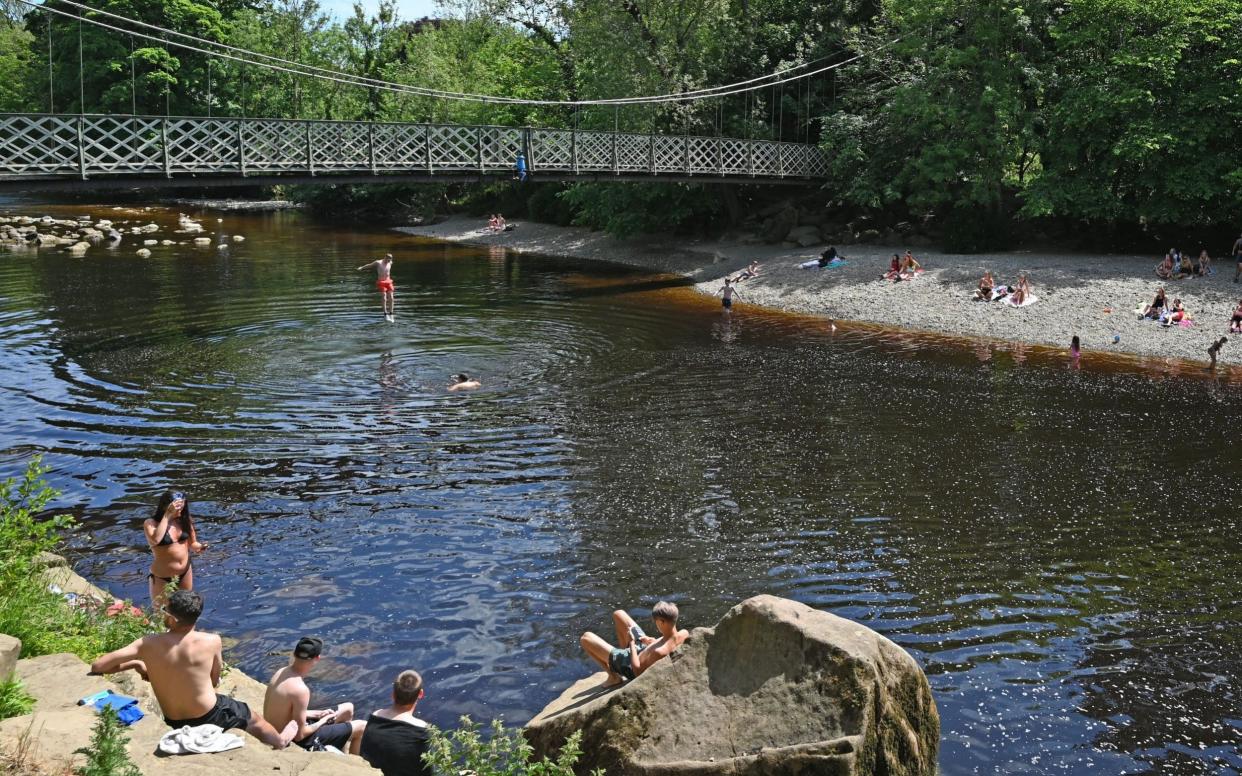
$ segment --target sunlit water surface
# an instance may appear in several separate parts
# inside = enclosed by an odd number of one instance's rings
[[[227,658],[262,679],[281,664],[298,635],[321,634],[330,646],[314,684],[319,699],[377,707],[399,669],[417,667],[429,682],[422,715],[446,725],[462,714],[522,723],[589,668],[576,643],[582,630],[610,631],[607,612],[621,606],[644,612],[661,596],[677,601],[689,626],[711,624],[743,597],[774,592],[867,624],[909,650],[929,674],[943,721],[943,773],[1233,773],[1242,768],[1239,507],[1242,502],[1242,389],[1225,379],[1124,368],[1069,370],[1059,354],[846,328],[834,333],[822,322],[739,309],[730,317],[674,280],[624,269],[423,242],[383,231],[319,227],[298,215],[204,214],[208,228],[248,238],[225,251],[162,247],[143,261],[132,243],[75,260],[56,253],[0,254],[0,474],[13,475],[39,450],[81,527],[72,540],[78,570],[116,592],[145,601],[148,554],[139,527],[166,486],[188,491],[208,552],[196,561],[196,585],[209,602],[203,625],[235,640]],[[396,252],[397,323],[382,322],[372,276],[353,269],[387,250]],[[479,373],[486,389],[471,396],[445,393],[450,372]],[[176,209],[143,215],[172,229]],[[121,217],[104,207],[51,209]]]

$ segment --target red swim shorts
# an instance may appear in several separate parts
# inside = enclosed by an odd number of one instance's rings
[[[376,284],[377,289],[382,292],[392,292],[396,289],[391,278],[385,278],[383,279],[379,279]]]

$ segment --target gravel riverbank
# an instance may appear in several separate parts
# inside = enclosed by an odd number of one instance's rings
[[[752,258],[761,262],[760,277],[740,283],[741,310],[749,303],[786,311],[952,335],[1068,347],[1072,335],[1080,336],[1084,350],[1206,362],[1208,345],[1227,332],[1230,316],[1242,294],[1242,285],[1233,283],[1233,262],[1217,258],[1215,275],[1165,282],[1168,299],[1180,298],[1194,318],[1194,326],[1164,328],[1151,320],[1139,321],[1133,310],[1150,302],[1160,282],[1153,272],[1159,256],[1047,253],[1026,251],[957,255],[921,249],[915,253],[927,271],[914,282],[889,283],[879,280],[894,252],[904,251],[905,246],[837,246],[848,262],[836,268],[803,270],[796,265],[816,257],[826,246],[796,248],[662,237],[619,240],[582,228],[523,223],[509,233],[490,233],[479,219],[455,217],[436,225],[398,228],[401,232],[455,242],[502,246],[517,251],[612,262],[687,275],[705,295],[715,293],[723,276],[740,271]],[[998,283],[1015,284],[1019,272],[1027,272],[1038,303],[1017,310],[1002,303],[975,303],[969,298],[985,268],[992,270]],[[1241,335],[1222,348],[1220,364],[1242,364]]]

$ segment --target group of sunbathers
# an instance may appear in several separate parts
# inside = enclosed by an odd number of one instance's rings
[[[213,724],[222,731],[241,729],[274,748],[283,749],[292,743],[310,751],[333,749],[360,755],[387,776],[430,776],[422,758],[429,742],[427,724],[415,717],[415,707],[423,696],[421,676],[413,669],[400,672],[392,685],[392,706],[373,712],[366,721],[355,719],[354,704],[340,703],[329,709],[310,709],[311,694],[305,680],[319,662],[325,648],[321,638],[303,636],[294,647],[291,661],[270,677],[261,714],[240,701],[216,693],[223,667],[221,636],[195,629],[204,607],[203,597],[194,590],[190,556],[207,548],[199,540],[190,513],[190,503],[183,492],[169,490],[162,495],[154,516],[144,521],[144,533],[154,556],[149,578],[153,606],[162,615],[165,632],[149,634],[92,662],[92,674],[110,674],[133,670],[150,683],[166,723],[174,730]],[[677,629],[678,609],[673,603],[660,602],[651,610],[659,637],[648,637],[625,611],[612,613],[619,646],[615,648],[593,633],[585,633],[580,640],[588,655],[608,671],[608,685],[635,678],[685,642],[689,632]]]
[[[1184,306],[1180,298],[1175,298],[1172,303],[1168,302],[1164,286],[1159,286],[1152,303],[1138,310],[1138,316],[1139,320],[1149,319],[1157,321],[1166,327],[1176,325],[1189,325],[1193,319],[1189,311]]]
[[[273,674],[266,691],[261,715],[245,703],[216,692],[223,668],[221,636],[195,629],[203,608],[203,598],[192,590],[175,591],[161,607],[166,631],[145,636],[92,662],[91,674],[109,674],[132,670],[150,683],[167,725],[175,730],[211,724],[223,731],[241,729],[277,750],[293,744],[310,751],[330,751],[327,747],[361,756],[387,776],[431,776],[422,758],[430,740],[427,724],[415,716],[416,705],[423,696],[421,675],[411,669],[398,673],[391,690],[392,706],[374,711],[366,721],[355,719],[353,703],[340,703],[329,709],[309,709],[310,691],[304,680],[321,659],[324,645],[317,637],[304,637],[296,643],[290,663]]]
[[[1171,248],[1162,261],[1155,268],[1155,272],[1158,277],[1165,280],[1204,276],[1215,273],[1211,265],[1211,259],[1206,249],[1202,249],[1197,261],[1192,261],[1188,255],[1182,254],[1177,248]]]
[[[1010,303],[1016,306],[1021,306],[1031,299],[1031,286],[1026,273],[1020,273],[1016,285],[996,284],[991,270],[985,270],[984,274],[972,296],[973,301],[983,301],[988,302],[1008,299]]]
[[[493,232],[501,232],[506,230],[507,224],[502,214],[492,214],[489,219],[488,224],[488,229]]]
[[[924,271],[921,265],[912,254],[908,249],[903,256],[892,254],[889,270],[881,276],[881,279],[896,282],[913,279]]]

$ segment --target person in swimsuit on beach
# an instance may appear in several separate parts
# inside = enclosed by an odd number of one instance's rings
[[[278,670],[269,681],[264,699],[263,715],[274,727],[281,728],[293,721],[298,726],[293,742],[304,749],[321,751],[325,746],[332,746],[341,751],[357,754],[366,725],[365,721],[353,720],[354,704],[342,702],[332,709],[313,710],[308,708],[311,694],[304,680],[319,662],[323,647],[323,640],[313,637],[303,637],[297,642],[290,664]]]
[[[190,506],[183,492],[169,490],[162,495],[153,516],[145,520],[143,525],[144,533],[153,557],[148,576],[149,593],[153,605],[158,607],[165,599],[165,588],[175,580],[179,589],[190,591],[193,587],[193,573],[190,555],[199,553],[206,547],[198,541],[190,512]]]
[[[1178,272],[1180,278],[1191,277],[1194,273],[1194,267],[1188,255],[1183,254],[1180,258]]]
[[[166,632],[146,635],[123,647],[99,658],[90,665],[91,674],[112,674],[132,669],[150,684],[166,723],[172,729],[210,724],[225,730],[240,728],[274,749],[282,749],[288,746],[297,731],[297,724],[292,720],[279,731],[244,703],[215,692],[223,665],[221,639],[219,635],[194,630],[203,608],[203,600],[196,592],[180,590],[171,595],[163,609]]]
[[[890,280],[896,282],[901,280],[900,269],[902,263],[899,254],[892,254],[889,271],[881,276],[881,280]]]
[[[1171,326],[1179,324],[1183,320],[1190,321],[1191,317],[1189,312],[1185,310],[1181,299],[1175,299],[1173,303],[1168,309],[1167,314],[1162,322],[1166,326]]]
[[[1017,287],[1012,290],[1010,295],[1010,299],[1014,306],[1022,306],[1029,297],[1031,292],[1029,281],[1025,273],[1020,273],[1018,280]]]
[[[1201,249],[1197,265],[1195,268],[1196,274],[1200,276],[1206,276],[1212,273],[1211,264],[1211,259],[1206,249]]]
[[[1079,365],[1081,354],[1081,346],[1080,337],[1077,335],[1073,335],[1071,341],[1070,347],[1071,365],[1076,369]]]
[[[451,392],[466,390],[476,390],[481,388],[481,382],[476,379],[472,379],[468,374],[463,372],[453,376],[455,382],[449,385],[447,389]]]
[[[899,272],[912,278],[923,269],[910,250],[907,250],[901,261]]]
[[[1164,280],[1172,279],[1174,272],[1174,262],[1172,254],[1170,253],[1165,256],[1162,262],[1156,266],[1155,271],[1158,277]]]
[[[1233,313],[1230,328],[1230,333],[1242,333],[1242,300],[1240,300]]]
[[[759,263],[753,259],[746,269],[742,270],[735,279],[734,283],[750,279],[757,277],[759,273]]]
[[[1159,286],[1152,303],[1143,310],[1140,319],[1148,318],[1153,319],[1159,319],[1167,303],[1164,286]]]
[[[715,293],[722,297],[722,306],[725,311],[731,310],[732,304],[732,297],[736,294],[739,299],[743,299],[741,295],[728,277],[724,278],[724,285]]]
[[[995,284],[993,275],[990,270],[986,270],[980,282],[977,289],[972,298],[976,301],[992,301],[993,289]]]
[[[820,256],[817,261],[818,268],[823,268],[836,261],[844,259],[844,257],[840,256],[835,246],[829,246]]]
[[[391,275],[391,269],[393,261],[393,254],[386,254],[383,258],[363,265],[357,268],[358,272],[375,266],[377,272],[377,281],[376,286],[381,294],[383,309],[385,318],[389,323],[394,322],[395,307],[394,300],[395,287]]]
[[[588,631],[581,636],[580,643],[587,654],[609,673],[606,686],[615,686],[641,675],[657,661],[670,654],[683,644],[689,635],[688,630],[677,630],[678,608],[671,602],[661,601],[652,608],[652,617],[660,635],[659,639],[647,636],[625,610],[614,610],[612,617],[619,647],[614,647],[598,635]]]

